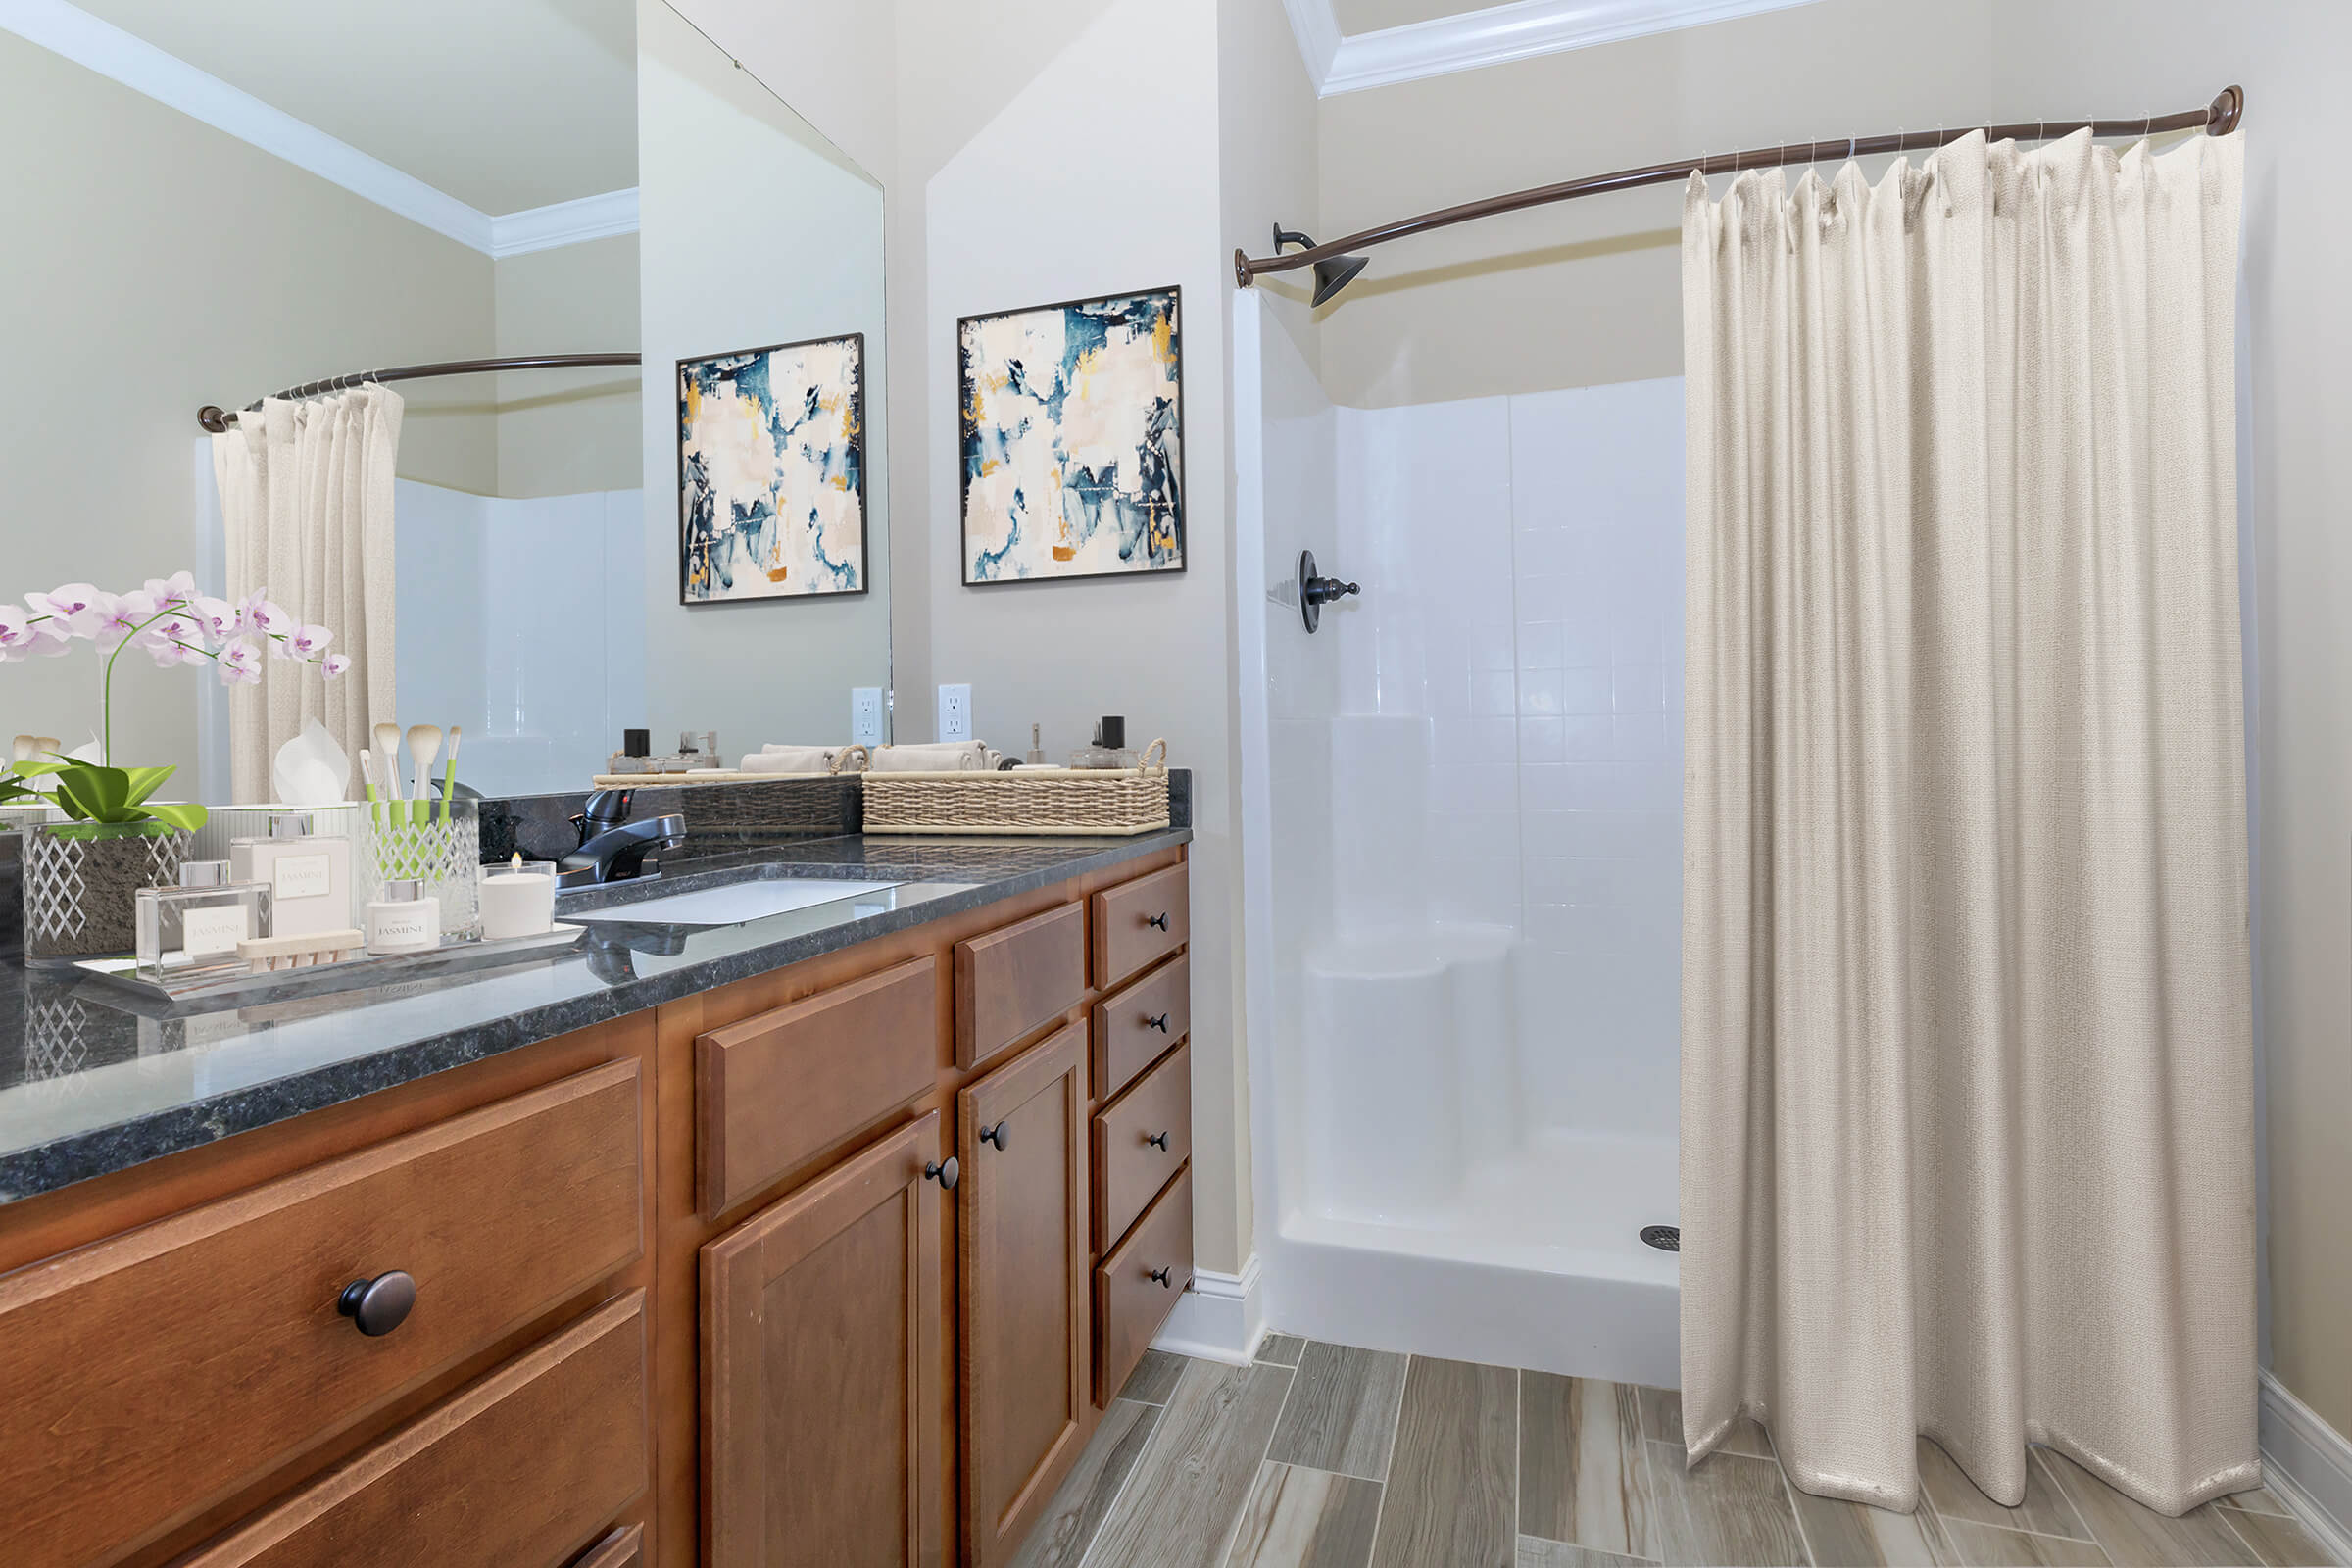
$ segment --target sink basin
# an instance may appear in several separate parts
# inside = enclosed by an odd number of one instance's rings
[[[558,913],[565,921],[616,921],[706,926],[732,925],[833,902],[883,892],[903,884],[892,882],[861,882],[809,878],[773,878],[742,881],[591,910]]]

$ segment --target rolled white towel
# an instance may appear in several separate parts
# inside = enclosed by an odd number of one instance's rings
[[[872,754],[871,770],[878,772],[929,771],[994,771],[1003,756],[977,741],[886,746],[875,749]]]
[[[834,771],[836,759],[852,748],[841,747],[788,746],[771,744],[762,747],[761,752],[744,755],[738,770],[753,773],[828,773]],[[844,771],[856,770],[857,762],[854,758],[842,767]]]

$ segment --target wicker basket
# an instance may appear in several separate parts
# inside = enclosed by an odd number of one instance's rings
[[[1066,836],[1130,836],[1165,829],[1171,824],[1165,739],[1156,739],[1144,752],[1141,766],[1131,769],[1029,769],[994,772],[867,772],[862,775],[864,832],[871,834]]]

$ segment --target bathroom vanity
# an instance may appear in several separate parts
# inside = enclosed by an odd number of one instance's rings
[[[1114,843],[818,841],[608,896],[580,956],[452,982],[267,1000],[226,1014],[136,1017],[68,984],[17,973],[25,1052],[0,1098],[0,1561],[47,1564],[1003,1564],[1014,1554],[1192,1276],[1186,851],[1184,829]],[[815,878],[858,892],[727,924],[678,926],[652,904],[713,887]]]

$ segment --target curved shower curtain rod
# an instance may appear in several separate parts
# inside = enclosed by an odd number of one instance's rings
[[[298,399],[368,384],[511,370],[641,365],[640,353],[619,353],[520,356],[402,366],[353,372],[304,383],[270,395],[278,399]],[[198,410],[199,426],[214,434],[223,433],[238,420],[239,415],[209,404]],[[264,400],[258,400],[241,412],[259,412]]]
[[[1237,248],[1234,259],[1237,287],[1249,288],[1257,276],[1345,260],[1348,252],[1476,220],[1595,194],[1682,180],[1693,172],[1713,174],[1847,158],[1933,149],[1982,131],[1988,140],[2050,140],[2087,129],[2098,137],[2136,136],[2201,128],[2218,137],[2238,128],[2244,110],[2244,91],[2234,84],[2225,88],[2208,106],[2176,114],[2123,120],[2040,122],[1945,130],[1929,130],[1785,145],[1619,171],[1484,199],[1394,221],[1289,254],[1252,259]],[[1318,303],[1338,289],[1319,289]]]

